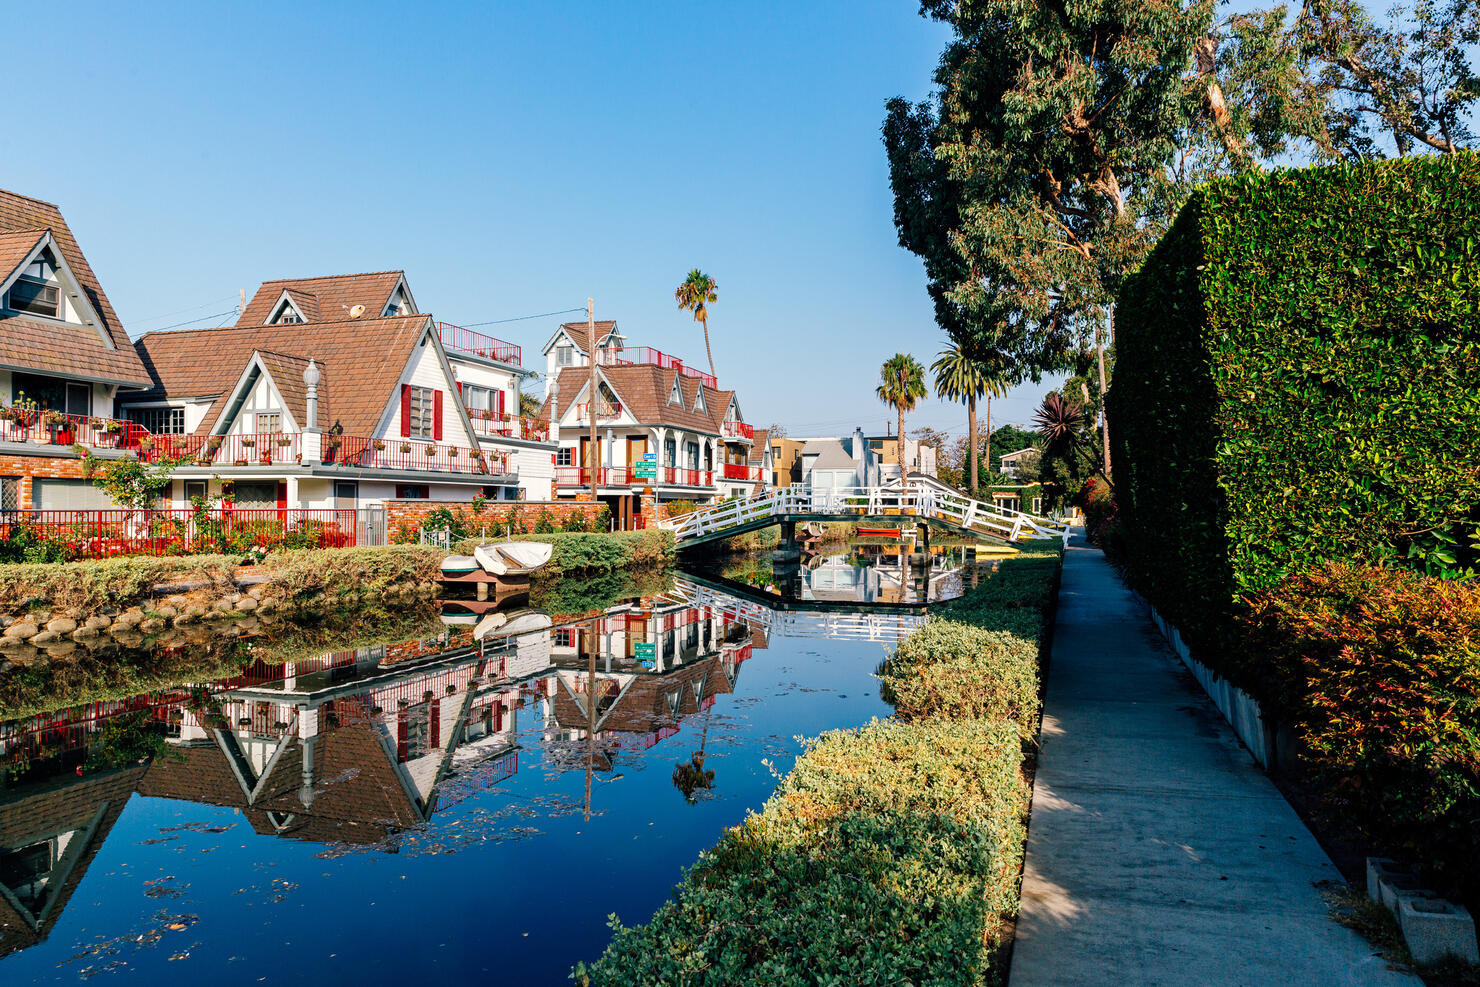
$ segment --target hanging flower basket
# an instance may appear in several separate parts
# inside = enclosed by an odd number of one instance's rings
[[[404,454],[408,454],[412,451],[412,447],[410,443],[404,442],[400,446],[400,452]]]
[[[375,440],[372,445],[373,449],[378,452],[386,450],[386,444],[380,440]]]
[[[241,439],[241,445],[246,448],[251,448],[255,446],[255,439],[249,437]]]
[[[222,437],[217,435],[211,435],[207,441],[207,446],[212,450],[216,450],[220,448],[222,444]]]
[[[292,438],[288,436],[282,436],[277,441],[277,445],[281,448],[285,448],[292,445]]]

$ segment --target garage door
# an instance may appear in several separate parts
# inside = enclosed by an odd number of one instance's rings
[[[108,495],[86,480],[33,478],[33,503],[37,509],[53,510],[72,509],[110,509],[118,506]]]

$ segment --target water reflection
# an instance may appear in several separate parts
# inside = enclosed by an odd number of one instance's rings
[[[662,754],[678,798],[695,803],[728,791],[753,808],[766,780],[751,766],[717,776],[715,753],[783,754],[794,732],[857,723],[879,710],[866,672],[876,658],[852,663],[842,678],[822,667],[833,658],[809,647],[807,641],[892,643],[923,619],[919,613],[867,613],[848,608],[789,613],[690,577],[679,577],[662,592],[622,600],[586,617],[554,619],[536,610],[483,616],[448,607],[440,634],[317,654],[280,664],[255,660],[236,675],[207,682],[179,682],[148,694],[92,702],[0,722],[0,958],[45,941],[135,795],[228,810],[263,837],[319,845],[326,859],[355,853],[400,854],[415,841],[446,840],[427,829],[436,814],[472,822],[454,808],[470,800],[503,799],[503,808],[478,808],[486,817],[570,815],[586,821],[610,808],[643,814],[657,809],[595,791],[643,765],[648,753],[697,717],[692,744]],[[754,696],[736,696],[743,665],[788,637],[799,641]],[[196,926],[195,913],[158,913],[134,944]],[[210,835],[230,825],[186,824],[137,843],[131,857],[180,839],[180,829]],[[536,828],[470,831],[465,840],[488,846]],[[677,846],[660,883],[671,884],[695,848]],[[145,887],[148,899],[177,897],[185,893],[173,879]],[[774,706],[786,727],[763,732],[757,702]],[[578,775],[579,799],[557,805],[569,776]],[[819,705],[840,682],[853,694],[838,692],[833,706]],[[719,831],[706,822],[695,836],[709,843]],[[716,701],[736,697],[727,714],[716,713]],[[602,917],[619,902],[592,902]]]

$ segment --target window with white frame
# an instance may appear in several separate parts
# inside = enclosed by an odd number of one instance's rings
[[[464,384],[462,388],[462,395],[465,405],[469,410],[484,411],[493,411],[492,391],[488,388],[469,384]]]
[[[676,375],[668,398],[668,404],[682,407],[683,403],[681,387],[677,376]]]
[[[273,434],[282,432],[282,417],[281,412],[256,412],[255,417],[255,431],[260,434]]]
[[[409,390],[409,434],[413,437],[430,439],[434,437],[435,391],[430,388],[411,386]]]
[[[572,366],[574,363],[574,347],[569,345],[562,345],[556,348],[556,358],[557,366],[563,367]]]
[[[129,408],[126,413],[128,419],[154,434],[185,434],[185,414],[183,408],[160,407],[149,407],[147,408]]]

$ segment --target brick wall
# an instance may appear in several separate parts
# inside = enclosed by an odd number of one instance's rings
[[[492,527],[505,521],[511,508],[527,531],[532,531],[543,509],[548,511],[557,527],[562,527],[573,514],[584,513],[590,526],[605,505],[586,501],[488,501],[482,514],[474,514],[468,502],[443,502],[427,500],[386,500],[385,504],[387,531],[393,537],[403,524],[413,530],[419,530],[430,513],[440,508],[447,508],[470,528],[476,530],[484,525]]]
[[[20,509],[30,509],[34,508],[32,477],[79,479],[83,478],[82,460],[74,458],[58,458],[46,456],[0,455],[0,476],[20,477]]]

